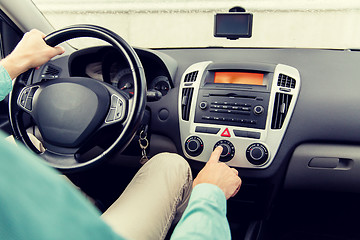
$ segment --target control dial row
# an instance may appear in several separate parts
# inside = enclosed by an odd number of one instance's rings
[[[269,153],[267,149],[263,144],[257,143],[252,143],[246,150],[246,157],[248,161],[254,165],[260,166],[267,162],[269,157]],[[199,156],[203,152],[204,146],[202,139],[196,136],[191,136],[186,140],[185,145],[185,150],[187,154],[193,157]],[[223,150],[220,156],[220,161],[225,162],[230,161],[235,155],[235,147],[230,141],[226,140],[220,140],[214,145],[213,150],[220,145],[223,149]]]

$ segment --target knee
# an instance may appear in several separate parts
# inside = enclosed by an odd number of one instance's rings
[[[147,163],[152,163],[158,167],[165,170],[169,173],[175,173],[179,174],[180,173],[191,176],[191,169],[188,163],[184,158],[177,154],[173,153],[160,153],[151,158],[151,160]]]

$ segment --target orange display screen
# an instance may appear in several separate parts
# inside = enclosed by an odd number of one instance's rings
[[[236,84],[257,85],[263,85],[263,82],[264,74],[260,73],[242,72],[215,72],[215,76],[214,83],[223,83]]]

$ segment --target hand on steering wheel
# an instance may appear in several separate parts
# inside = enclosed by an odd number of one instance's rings
[[[91,25],[75,25],[51,33],[44,39],[49,46],[55,46],[70,39],[81,37],[94,37],[108,42],[122,54],[129,64],[134,82],[134,95],[130,98],[122,91],[106,83],[89,78],[81,77],[60,77],[55,80],[45,81],[35,79],[33,84],[28,84],[31,77],[35,76],[32,69],[18,77],[15,81],[9,102],[10,120],[15,137],[46,160],[50,165],[63,171],[69,171],[82,169],[91,166],[104,160],[116,149],[121,151],[127,146],[134,136],[144,114],[146,95],[146,84],[145,75],[140,60],[131,46],[115,33],[104,28]],[[81,154],[93,137],[106,128],[113,125],[117,126],[122,130],[111,145],[100,154],[84,162],[79,160]],[[43,139],[43,144],[46,150],[41,153],[34,147],[26,133],[26,129],[23,118],[30,115],[39,130]]]

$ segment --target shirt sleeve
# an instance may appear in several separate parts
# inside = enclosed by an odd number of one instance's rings
[[[9,94],[12,89],[12,80],[9,75],[5,68],[1,65],[0,66],[0,101],[1,101]]]
[[[123,238],[116,234],[100,217],[100,213],[76,190],[55,170],[46,165],[38,156],[30,152],[22,146],[18,146],[11,144],[4,140],[4,134],[0,132],[0,226],[0,239],[6,239],[11,240],[16,239],[39,240],[61,240],[65,239],[90,240],[94,239],[109,240],[121,240]]]
[[[197,185],[193,190],[188,206],[173,233],[170,240],[189,239],[191,240],[196,239],[207,239],[205,240],[214,239],[231,239],[230,228],[226,216],[226,199],[224,194],[221,189],[214,185],[205,183]]]

